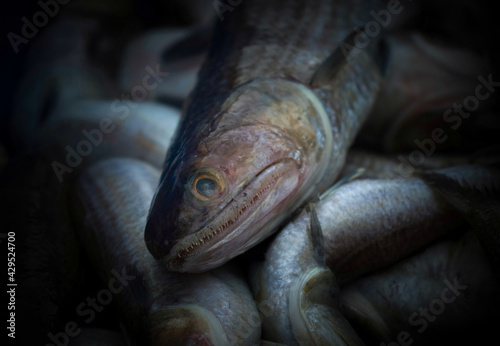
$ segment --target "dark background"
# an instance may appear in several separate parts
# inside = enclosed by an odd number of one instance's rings
[[[447,1],[423,1],[423,11],[419,17],[415,19],[415,25],[428,34],[442,38],[444,42],[468,47],[489,57],[491,70],[494,74],[493,80],[500,81],[499,71],[500,56],[498,46],[498,25],[500,21],[491,1]],[[186,2],[178,1],[131,0],[119,2],[118,0],[100,1],[87,1],[85,6],[79,6],[83,2],[75,0],[66,5],[60,5],[60,13],[66,11],[74,11],[85,17],[98,15],[108,19],[111,34],[116,40],[116,45],[109,48],[109,54],[103,54],[101,61],[104,67],[109,67],[111,76],[115,73],[123,44],[132,36],[153,28],[165,26],[186,26],[202,21],[200,17],[196,18],[186,10]],[[24,149],[16,146],[16,141],[10,130],[12,117],[13,103],[17,88],[25,70],[25,64],[30,53],[30,48],[45,29],[57,20],[57,16],[49,19],[48,26],[39,29],[39,33],[26,44],[19,45],[20,52],[16,54],[6,36],[10,31],[21,35],[21,18],[25,16],[31,19],[34,13],[40,10],[37,1],[17,0],[3,4],[1,24],[1,45],[0,66],[1,70],[0,91],[0,172],[9,160],[23,153]],[[77,290],[72,300],[67,303],[68,321],[76,306],[85,299],[87,295],[93,296],[104,286],[95,281],[86,281],[87,286]],[[117,329],[118,325],[112,309],[108,308],[96,318],[92,325]],[[16,335],[21,336],[31,335],[35,337],[40,330],[30,323],[36,323],[36,319],[26,318],[26,325],[20,320],[17,326]],[[498,144],[498,140],[492,132],[497,129],[486,129],[484,133],[472,134],[485,140],[484,146],[493,146]],[[93,277],[92,268],[84,268],[82,276]],[[492,106],[493,113],[500,114],[498,102]],[[13,225],[9,224],[5,230],[3,225],[0,233],[7,233]],[[2,194],[3,203],[9,204],[8,196]],[[60,325],[50,329],[56,332],[61,329]],[[2,259],[6,258],[3,254],[5,244],[2,240]],[[27,170],[37,168],[26,166]],[[6,331],[2,328],[2,338]],[[99,3],[106,4],[100,7]],[[2,305],[1,312],[5,311]]]

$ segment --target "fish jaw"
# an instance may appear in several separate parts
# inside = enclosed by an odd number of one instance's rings
[[[163,260],[169,270],[180,270],[190,272],[204,271],[218,266],[226,262],[231,258],[245,251],[268,235],[270,231],[280,223],[275,216],[293,200],[302,180],[298,167],[293,160],[284,160],[268,167],[261,172],[252,183],[234,198],[228,204],[209,224],[193,234],[182,239],[174,245],[169,254]],[[203,251],[196,252],[199,248]]]
[[[211,132],[197,143],[191,153],[185,152],[182,158],[171,151],[167,163],[167,167],[151,207],[145,234],[146,243],[153,256],[163,261],[168,269],[173,271],[198,272],[205,271],[221,265],[264,239],[316,190],[317,185],[324,173],[331,154],[332,141],[331,126],[322,105],[309,89],[298,83],[282,80],[256,80],[238,87],[223,105],[223,110],[211,123]],[[218,196],[201,202],[193,191],[192,181],[196,181],[198,172],[205,170],[215,171],[216,179],[222,181]]]

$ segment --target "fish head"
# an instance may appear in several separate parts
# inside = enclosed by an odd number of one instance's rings
[[[217,267],[263,240],[299,206],[309,197],[325,172],[331,154],[332,140],[331,128],[324,109],[311,91],[301,84],[285,80],[261,79],[240,85],[226,100],[220,111],[206,127],[202,137],[195,137],[174,143],[167,158],[166,168],[151,206],[145,233],[146,244],[153,256],[163,261],[170,271],[201,272]]]

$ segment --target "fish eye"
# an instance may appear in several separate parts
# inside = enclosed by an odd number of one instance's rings
[[[224,181],[222,175],[214,169],[203,169],[194,174],[194,175],[191,179],[190,187],[192,192],[194,196],[201,200],[207,200],[216,198],[220,196],[224,191]]]

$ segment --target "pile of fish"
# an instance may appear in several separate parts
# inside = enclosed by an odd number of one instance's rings
[[[485,32],[450,34],[449,19],[429,26],[429,19],[443,14],[443,7],[423,1],[314,0],[293,2],[252,0],[200,2],[173,3],[190,25],[149,27],[144,19],[126,16],[121,5],[110,0],[101,7],[94,3],[69,5],[30,45],[24,74],[15,90],[11,127],[13,155],[0,172],[6,204],[2,219],[15,226],[18,273],[17,339],[34,344],[71,345],[388,345],[477,343],[478,335],[495,336],[495,327],[500,320],[500,162],[495,132],[500,130],[496,96],[500,81],[490,47],[478,38]],[[456,15],[475,7],[466,1],[451,12]]]

